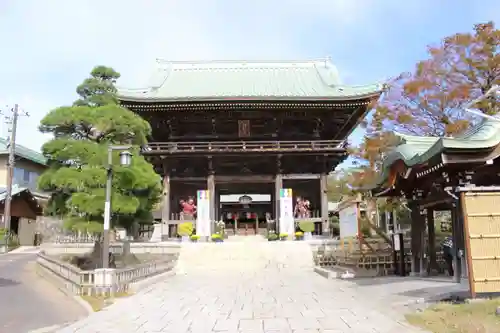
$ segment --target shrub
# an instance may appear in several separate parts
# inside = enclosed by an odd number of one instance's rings
[[[192,235],[191,234],[190,238],[192,241],[196,241],[200,239],[200,236],[198,235],[194,235],[196,234]]]
[[[178,227],[178,235],[183,236],[191,236],[193,233],[194,227],[192,222],[182,222],[184,223],[180,223]]]
[[[295,237],[298,239],[302,239],[304,235],[304,233],[300,231],[296,231],[298,232],[295,232]]]
[[[299,227],[302,232],[313,232],[315,228],[314,223],[309,221],[301,221],[303,222],[299,222]]]
[[[211,237],[212,241],[217,242],[219,242],[223,240],[222,236],[219,234],[212,234]]]
[[[286,233],[281,233],[280,232],[279,237],[281,240],[286,240],[284,239],[288,238],[288,234]]]
[[[268,241],[274,241],[278,239],[278,235],[276,233],[272,232],[273,233],[269,233],[267,239],[268,237]]]

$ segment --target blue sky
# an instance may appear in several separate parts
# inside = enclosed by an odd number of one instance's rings
[[[155,58],[178,60],[235,59],[306,59],[330,56],[338,68],[345,84],[367,84],[383,80],[413,68],[415,62],[426,57],[426,45],[438,42],[443,36],[470,30],[474,23],[500,19],[500,1],[488,0],[405,0],[255,0],[251,1],[219,0],[81,0],[77,1],[51,0],[0,0],[0,38],[3,47],[0,53],[0,107],[17,103],[32,116],[20,118],[18,143],[37,150],[48,138],[36,132],[41,118],[52,108],[72,102],[75,98],[75,87],[83,80],[94,65],[101,64],[112,66],[122,74],[121,86],[141,86],[150,75]],[[7,135],[6,125],[1,125],[0,135]],[[360,131],[355,131],[354,140],[360,137]]]

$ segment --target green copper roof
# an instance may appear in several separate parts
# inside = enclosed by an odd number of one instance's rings
[[[433,157],[449,150],[460,150],[464,151],[493,148],[500,144],[500,121],[489,120],[485,120],[463,134],[455,137],[423,137],[401,134],[397,134],[401,139],[401,144],[389,153],[383,163],[381,176],[376,185],[381,185],[388,177],[390,167],[397,161],[401,160],[409,167],[424,163]]]
[[[25,147],[18,144],[16,144],[15,151],[15,155],[19,157],[23,158],[42,165],[46,165],[46,160],[44,156],[40,153]],[[0,138],[0,155],[6,155],[9,153],[8,150],[8,141],[2,138]]]
[[[352,86],[342,85],[336,68],[329,59],[308,61],[217,61],[195,62],[173,62],[157,60],[157,68],[147,87],[136,89],[119,89],[118,93],[121,100],[128,101],[147,101],[219,100],[223,98],[260,99],[321,99],[346,100],[379,96],[383,86],[379,84],[375,84],[363,86]]]
[[[29,189],[24,187],[18,187],[18,185],[14,184],[12,186],[12,191],[11,193],[12,197],[13,197],[25,191],[29,192]],[[6,196],[6,192],[5,188],[0,188],[0,202],[2,202],[5,200]]]

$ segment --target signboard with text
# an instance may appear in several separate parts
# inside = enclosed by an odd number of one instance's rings
[[[340,238],[356,237],[358,233],[358,204],[353,204],[344,208],[339,211]]]
[[[294,234],[295,228],[294,224],[293,205],[293,200],[292,189],[280,189],[280,205],[279,228],[279,233],[286,233],[290,236]]]
[[[211,232],[210,227],[210,192],[207,190],[198,190],[197,193],[197,207],[196,230],[196,234],[202,237],[209,236]]]

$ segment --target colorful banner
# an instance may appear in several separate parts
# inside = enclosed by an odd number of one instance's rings
[[[211,224],[210,217],[210,194],[208,190],[198,190],[197,193],[197,207],[196,230],[196,234],[202,237],[209,236],[211,235],[210,224]]]
[[[279,233],[286,233],[290,236],[293,236],[295,231],[293,211],[293,200],[292,189],[280,189],[280,204],[279,229]]]

